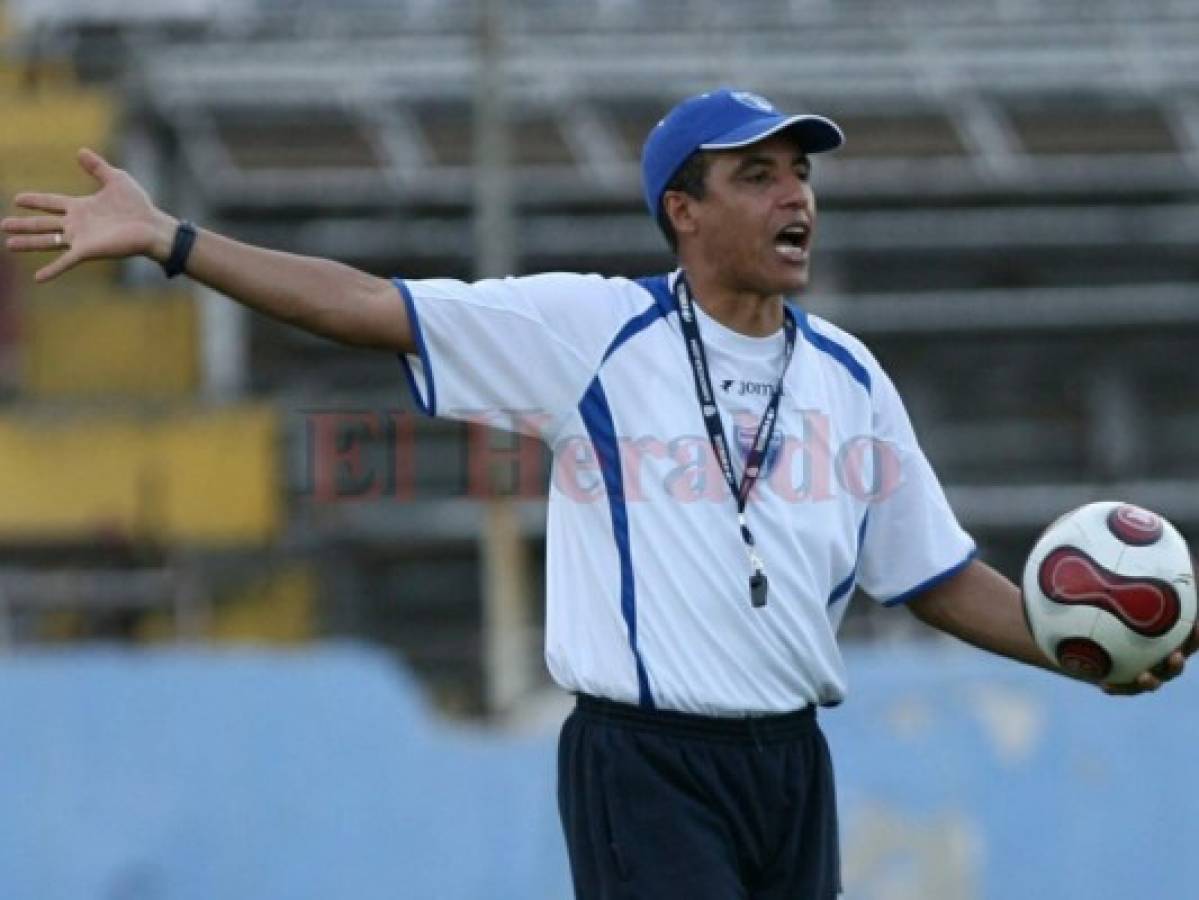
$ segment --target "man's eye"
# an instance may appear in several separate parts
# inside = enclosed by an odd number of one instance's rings
[[[769,180],[770,176],[768,172],[764,170],[755,170],[746,174],[745,178],[748,182],[756,184],[761,184],[765,183]]]

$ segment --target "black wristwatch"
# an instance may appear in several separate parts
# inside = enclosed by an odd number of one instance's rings
[[[185,271],[187,259],[191,251],[197,235],[195,224],[187,220],[181,220],[175,233],[170,253],[166,261],[161,264],[164,272],[168,278],[173,278]]]

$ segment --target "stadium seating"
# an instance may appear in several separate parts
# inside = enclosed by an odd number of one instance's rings
[[[105,93],[74,88],[51,89],[34,82],[35,87],[25,88],[19,85],[0,90],[0,120],[6,124],[0,136],[0,191],[8,195],[29,184],[45,185],[44,190],[77,193],[90,188],[93,184],[77,167],[61,165],[62,159],[73,159],[75,151],[83,145],[105,153],[114,124],[115,109],[112,98]]]
[[[215,638],[301,639],[311,634],[316,615],[311,575],[265,580],[260,566],[233,578],[221,559],[271,545],[283,528],[279,494],[281,443],[275,410],[250,403],[208,409],[200,405],[203,370],[196,300],[186,290],[136,287],[118,264],[90,264],[43,287],[32,287],[32,272],[47,261],[44,257],[6,257],[16,270],[5,279],[5,352],[19,361],[20,379],[13,403],[0,413],[0,595],[39,615],[14,640],[53,635],[98,636],[87,623],[114,613],[143,620],[130,635],[150,639],[178,632],[178,623],[157,618],[156,607],[177,607],[185,580],[168,560],[180,552],[208,554],[212,561],[194,588],[210,599],[201,632]],[[118,149],[119,94],[103,84],[82,84],[73,61],[7,30],[7,17],[0,17],[0,198],[24,188],[83,194],[95,186],[74,164],[75,150],[84,145],[111,154]],[[68,590],[50,574],[67,563],[81,586]],[[193,622],[182,631],[199,637]]]
[[[11,413],[0,417],[0,510],[0,540],[7,543],[60,540],[127,540],[221,546],[262,545],[278,534],[281,513],[276,492],[278,447],[274,413],[267,408],[247,408],[157,415],[104,412],[103,408],[90,413]]]
[[[108,399],[122,397],[187,398],[199,388],[198,337],[193,303],[186,293],[142,292],[109,292],[88,292],[79,296],[45,298],[39,295],[30,301],[26,313],[26,388],[31,397]]]

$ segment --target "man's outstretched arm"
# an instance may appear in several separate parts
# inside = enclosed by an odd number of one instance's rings
[[[975,646],[1026,663],[1059,672],[1035,644],[1024,619],[1020,592],[1015,584],[985,564],[975,560],[957,575],[919,595],[908,604],[909,609],[923,622]],[[1154,690],[1163,682],[1179,675],[1184,670],[1185,658],[1199,649],[1199,626],[1182,647],[1151,672],[1143,672],[1129,685],[1104,685],[1109,693],[1128,694]]]
[[[199,231],[185,268],[192,278],[267,316],[346,344],[411,352],[415,347],[404,303],[392,283],[336,262],[255,247],[206,231]],[[178,221],[156,207],[144,190],[128,173],[109,164],[95,152],[86,149],[79,152],[79,163],[100,185],[94,194],[78,197],[39,193],[17,194],[15,205],[39,214],[5,218],[0,224],[8,249],[18,252],[60,252],[59,256],[37,272],[36,281],[45,282],[88,260],[146,256],[163,263],[169,256]]]

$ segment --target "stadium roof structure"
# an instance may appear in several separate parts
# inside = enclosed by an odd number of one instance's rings
[[[746,85],[788,108],[827,111],[847,125],[848,145],[819,168],[822,195],[837,200],[1032,196],[1193,192],[1199,178],[1199,7],[1174,1],[1069,0],[942,3],[931,0],[764,0],[749,5],[697,0],[563,2],[556,0],[497,1],[503,54],[499,67],[512,132],[515,179],[522,208],[635,206],[640,142],[661,113],[680,97],[721,84]],[[100,67],[119,61],[136,98],[131,120],[173,133],[207,205],[267,209],[282,205],[322,208],[460,207],[472,200],[471,116],[481,76],[478,2],[351,0],[336,7],[307,0],[195,0],[159,8],[128,0],[87,3],[71,0],[16,1],[12,9],[36,50],[39,43],[74,42],[82,59]]]
[[[638,157],[643,136],[666,108],[682,96],[720,84],[748,85],[786,107],[826,112],[844,123],[849,139],[844,150],[818,166],[821,198],[851,209],[905,203],[911,210],[882,239],[954,244],[965,233],[996,237],[989,212],[968,228],[934,213],[938,205],[995,201],[1017,206],[998,240],[1019,241],[1050,214],[1041,207],[1169,196],[1169,208],[1149,226],[1152,233],[1196,232],[1199,186],[1199,8],[1179,3],[1009,3],[995,4],[770,2],[739,6],[704,2],[591,4],[585,19],[578,5],[527,1],[506,6],[499,68],[510,129],[514,188],[521,212],[521,244],[534,255],[598,257],[633,252],[656,238],[637,208]],[[260,3],[196,40],[132,42],[132,119],[149,136],[169,134],[205,208],[270,220],[273,210],[316,210],[345,218],[347,243],[369,250],[379,220],[403,211],[405,252],[438,256],[460,244],[460,217],[473,198],[472,113],[483,72],[469,4],[408,3],[386,16],[381,3],[358,3],[358,12],[319,15],[311,3]],[[1121,226],[1100,208],[1085,215],[1099,233]],[[561,229],[558,213],[589,216],[579,228]],[[855,227],[854,240],[870,239]]]

